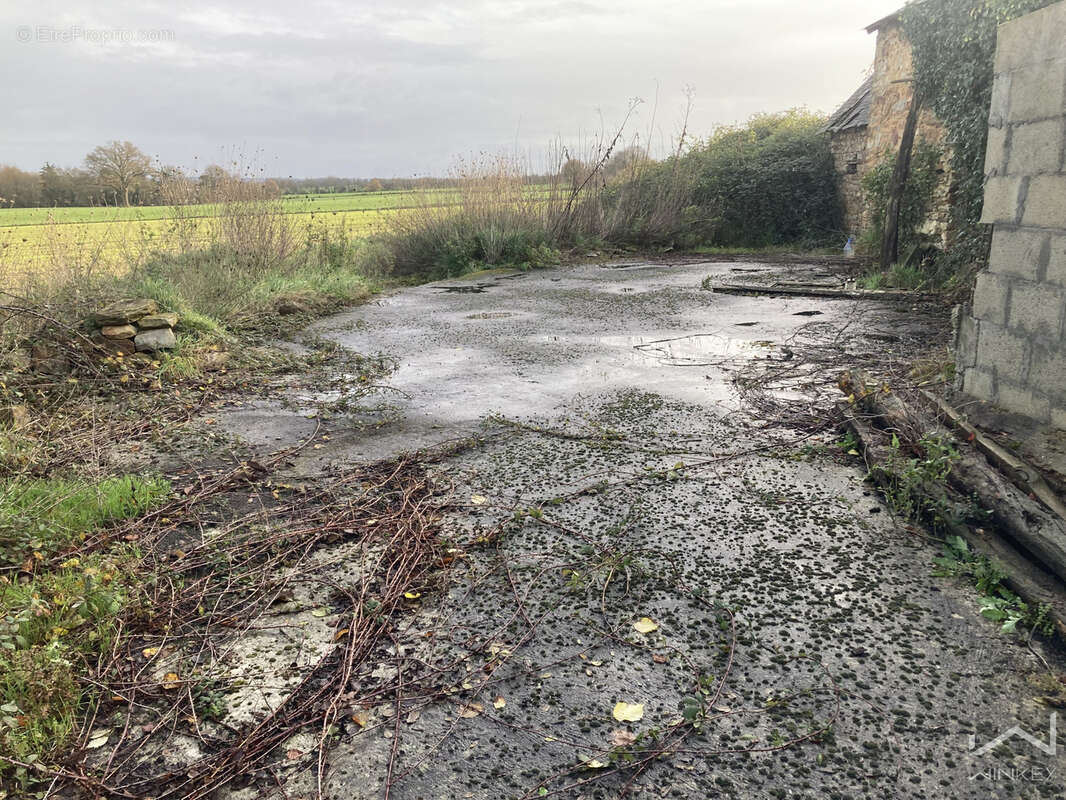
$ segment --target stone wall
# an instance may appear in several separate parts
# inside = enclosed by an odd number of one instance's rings
[[[865,126],[845,130],[833,134],[830,140],[830,149],[833,155],[838,188],[844,213],[844,228],[848,235],[857,235],[864,229],[862,179],[863,172],[862,168],[865,161],[867,132]]]
[[[885,22],[878,28],[867,142],[867,159],[863,172],[898,153],[913,96],[913,68],[911,47],[898,21],[893,19]],[[928,218],[922,228],[923,232],[944,238],[947,232],[949,213],[947,198],[948,179],[947,174],[948,153],[941,157],[941,168],[945,177],[931,201]],[[927,107],[920,112],[915,141],[944,147],[945,131],[940,122]],[[863,218],[864,228],[870,219]]]
[[[994,225],[988,268],[978,275],[971,313],[960,318],[957,359],[963,390],[972,396],[1066,429],[1066,177],[1066,134],[1066,2],[1061,2],[1003,25],[999,29],[986,165],[986,185],[982,221]]]
[[[859,235],[871,225],[870,211],[865,205],[862,187],[862,177],[883,161],[897,155],[913,95],[912,50],[897,19],[890,17],[878,23],[868,122],[865,126],[849,128],[832,133],[830,141],[844,214],[845,230],[849,235]],[[931,110],[922,109],[915,140],[938,146],[945,150],[940,164],[944,175],[935,192],[923,231],[944,238],[948,233],[950,180],[947,174],[949,155],[944,147],[945,131]]]

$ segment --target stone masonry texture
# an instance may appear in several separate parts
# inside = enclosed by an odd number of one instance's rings
[[[1000,26],[998,37],[986,169],[986,188],[982,221],[995,225],[988,267],[978,275],[971,312],[961,318],[957,349],[957,363],[961,390],[976,398],[1051,425],[1066,425],[1066,146],[1066,2],[1060,2]]]

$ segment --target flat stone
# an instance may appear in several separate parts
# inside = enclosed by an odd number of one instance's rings
[[[96,334],[90,339],[93,343],[102,349],[107,353],[113,355],[117,354],[130,355],[134,353],[136,349],[132,338],[116,339],[109,338],[101,334]]]
[[[110,325],[102,327],[100,333],[105,337],[111,339],[129,339],[134,337],[138,329],[128,323],[123,325]]]
[[[137,323],[138,328],[142,330],[165,328],[172,328],[177,325],[179,318],[177,314],[173,312],[162,312],[142,317]]]
[[[137,350],[143,352],[151,352],[159,350],[173,349],[176,345],[176,338],[172,328],[157,328],[138,333],[134,339]]]
[[[117,301],[97,311],[93,316],[92,321],[99,326],[123,325],[137,321],[144,317],[157,312],[158,307],[155,301],[146,298]]]

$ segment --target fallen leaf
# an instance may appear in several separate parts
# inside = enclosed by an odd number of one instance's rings
[[[494,708],[499,709],[503,708],[506,704],[506,700],[501,696],[499,696],[494,699],[493,704]]]
[[[286,750],[286,755],[289,760],[297,760],[303,755],[303,751],[293,748]]]
[[[348,635],[350,629],[345,628],[338,631],[334,634],[333,641],[336,642]]]
[[[480,495],[473,495],[471,498],[471,503],[475,505],[484,505],[487,501],[487,497]]]
[[[181,682],[179,675],[173,672],[169,672],[164,677],[161,685],[164,690],[171,690],[180,688]]]
[[[420,717],[420,711],[416,709],[411,711],[407,716],[406,719],[407,724],[412,724],[416,722]]]
[[[653,654],[653,661],[656,663],[663,664],[668,662],[668,657],[658,654]]]
[[[405,599],[413,600],[417,599],[421,597],[421,593],[417,592],[405,592],[404,595]]]
[[[329,613],[328,609],[321,607],[312,610],[312,616],[317,618],[321,618],[326,617]]]
[[[150,647],[145,649],[141,652],[145,658],[150,658],[157,654],[160,648],[156,647]]]
[[[464,718],[472,718],[478,716],[484,711],[484,707],[482,704],[475,702],[471,702],[460,705],[460,716]]]
[[[110,731],[95,732],[87,743],[86,746],[87,749],[98,749],[106,744],[110,736]]]
[[[658,629],[658,625],[654,621],[647,617],[643,617],[638,621],[633,624],[633,626],[639,633],[646,634],[650,633]]]
[[[633,733],[625,729],[615,729],[609,734],[608,739],[609,743],[614,747],[627,747],[635,743],[637,737]]]
[[[600,769],[604,768],[608,766],[606,763],[602,762],[597,759],[591,759],[582,763],[584,767],[590,769]]]
[[[354,722],[361,728],[365,728],[368,722],[368,714],[364,711],[360,711],[352,714],[350,719]]]
[[[644,709],[644,704],[632,704],[622,701],[618,701],[614,707],[612,715],[617,721],[624,722],[635,722],[643,719]]]

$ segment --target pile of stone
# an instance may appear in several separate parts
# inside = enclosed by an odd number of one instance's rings
[[[155,301],[150,299],[118,300],[92,315],[91,323],[99,330],[93,335],[93,341],[111,353],[132,354],[136,352],[151,352],[172,349],[177,345],[173,328],[178,324],[178,314],[171,312],[160,312]]]

